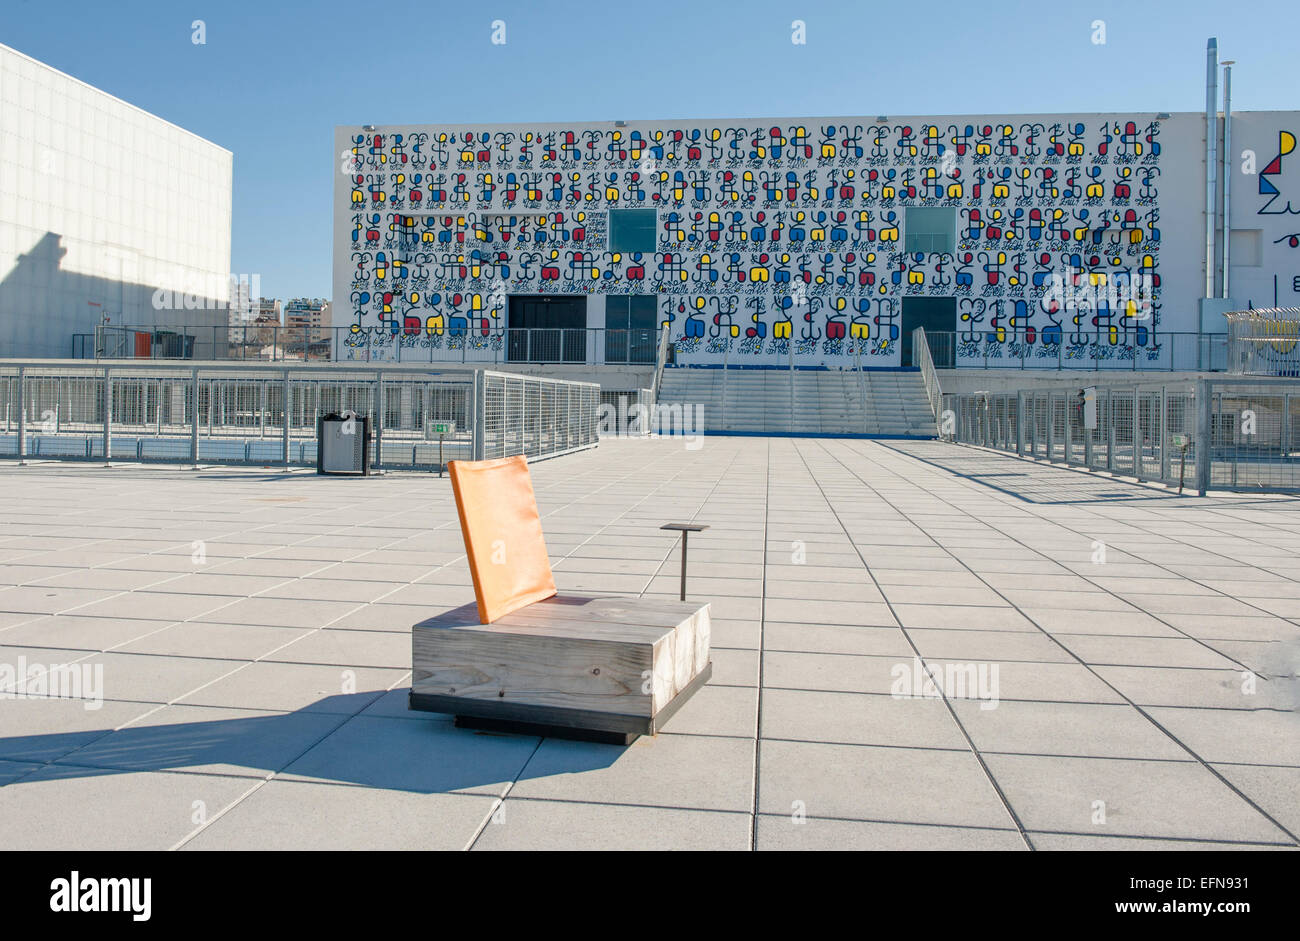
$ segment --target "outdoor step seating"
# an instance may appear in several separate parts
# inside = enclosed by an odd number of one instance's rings
[[[413,625],[411,709],[454,714],[457,726],[628,744],[641,734],[654,734],[710,676],[710,607],[689,602],[591,594],[557,594],[526,459],[520,456],[475,462],[453,461],[448,465],[477,601]]]

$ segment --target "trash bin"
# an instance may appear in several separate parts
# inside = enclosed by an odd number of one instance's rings
[[[317,474],[340,475],[368,475],[370,463],[369,456],[370,435],[369,418],[351,412],[333,413],[318,419],[317,450]]]

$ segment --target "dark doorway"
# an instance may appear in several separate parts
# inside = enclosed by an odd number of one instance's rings
[[[586,361],[587,299],[585,295],[576,297],[522,296],[509,296],[507,328],[507,361],[542,363],[582,363]]]
[[[956,297],[904,297],[902,310],[901,365],[907,367],[916,366],[912,356],[912,331],[919,326],[925,329],[935,368],[953,368],[954,363],[956,320]]]
[[[656,323],[658,308],[657,298],[653,295],[637,295],[619,296],[607,295],[606,300],[605,363],[651,364],[655,362],[656,352]]]

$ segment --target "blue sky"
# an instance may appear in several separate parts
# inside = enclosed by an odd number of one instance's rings
[[[0,6],[0,41],[234,151],[233,272],[259,274],[265,296],[330,296],[333,128],[339,124],[506,122],[663,118],[1203,109],[1205,40],[1217,35],[1221,58],[1234,58],[1234,111],[1300,108],[1295,48],[1300,20],[1295,0],[1260,0],[1247,4],[1094,0],[1066,3],[928,0],[894,3],[805,0],[659,0],[625,3],[614,0],[405,0],[285,2],[234,0],[120,0],[113,2],[6,0]],[[506,21],[506,45],[491,44],[491,22]],[[791,44],[791,21],[806,22],[806,45]],[[206,44],[191,43],[191,22],[205,20]],[[1094,44],[1092,22],[1105,20],[1106,44]]]

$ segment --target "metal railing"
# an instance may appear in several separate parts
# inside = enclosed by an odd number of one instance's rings
[[[1041,333],[1034,335],[1032,341],[1022,333],[1007,331],[1003,341],[982,331],[963,332],[927,331],[926,338],[935,367],[939,369],[962,368],[997,369],[1080,370],[1177,371],[1218,372],[1228,370],[1228,339],[1226,334],[1200,334],[1193,332],[1161,332],[1149,335],[1145,343],[1129,341],[1111,343],[1105,331],[1085,334],[1065,333],[1058,342],[1046,342]]]
[[[931,410],[937,421],[941,409],[942,391],[928,343],[926,331],[918,326],[912,333],[912,362],[920,368]]]
[[[482,377],[476,388],[475,459],[487,459],[522,454],[532,457],[555,456],[597,445],[598,440],[599,384],[484,371],[475,374]]]
[[[93,334],[74,334],[71,354],[73,359],[213,360],[251,362],[299,362],[320,361],[494,364],[514,363],[635,365],[656,368],[663,345],[656,329],[576,328],[526,328],[472,327],[455,321],[447,327],[392,328],[292,327],[273,325],[246,325],[98,326]]]
[[[1229,370],[1236,374],[1256,376],[1300,377],[1300,308],[1272,308],[1230,312],[1226,314],[1229,342]]]
[[[1010,391],[944,395],[940,423],[941,437],[954,442],[991,448],[1022,456],[1192,489],[1203,495],[1208,490],[1300,492],[1300,381],[1214,378],[1182,383],[1097,386],[1082,389],[1076,385]]]
[[[656,400],[652,389],[645,388],[635,390],[613,391],[602,390],[599,394],[599,430],[601,437],[645,436],[650,434],[652,413]]]
[[[180,365],[144,362],[106,366],[46,363],[0,362],[0,458],[116,462],[309,466],[316,463],[317,420],[326,414],[350,411],[371,418],[373,469],[434,470],[450,459],[521,454],[543,459],[598,444],[598,385],[476,369],[432,371],[404,367],[225,364]],[[440,440],[435,427],[453,421],[456,430]]]

